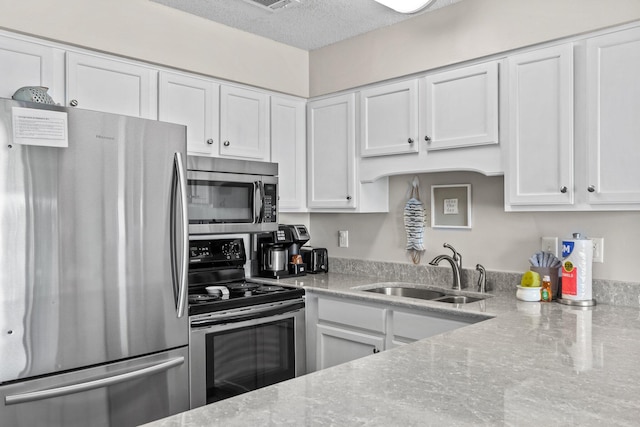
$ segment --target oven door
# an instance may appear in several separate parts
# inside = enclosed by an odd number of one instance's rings
[[[188,171],[188,206],[189,234],[242,233],[273,231],[277,230],[277,219],[272,209],[277,203],[277,197],[265,197],[265,185],[277,185],[277,177],[266,177],[257,175],[192,171]],[[264,221],[267,215],[269,222]]]
[[[304,308],[299,299],[232,310],[225,313],[217,313],[204,322],[205,326],[199,326],[195,321],[208,315],[193,316],[190,347],[190,400],[191,408],[198,407],[305,374],[305,341]],[[225,315],[229,320],[222,320]]]

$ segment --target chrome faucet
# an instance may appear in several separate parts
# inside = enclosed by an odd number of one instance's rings
[[[462,271],[462,255],[458,252],[457,252],[453,246],[447,243],[443,243],[443,247],[450,249],[453,253],[452,257],[455,262],[456,260],[457,266],[458,264],[459,271]]]
[[[458,261],[450,256],[446,255],[437,255],[432,261],[428,263],[433,266],[437,266],[442,260],[448,261],[451,266],[453,274],[453,289],[457,290],[461,290],[460,273],[460,269],[458,265]]]
[[[480,264],[476,264],[476,270],[479,271],[478,286],[478,292],[485,293],[486,291],[486,271],[484,267]]]

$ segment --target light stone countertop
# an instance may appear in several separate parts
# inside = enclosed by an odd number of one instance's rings
[[[555,303],[533,303],[517,301],[514,292],[498,292],[484,301],[442,309],[446,304],[373,294],[359,290],[377,282],[376,278],[330,273],[283,280],[279,283],[301,286],[314,292],[387,302],[392,305],[418,307],[429,310],[455,312],[460,315],[479,316],[489,319],[456,330],[320,371],[153,422],[149,426],[448,426],[506,425],[511,426],[600,426],[605,425],[640,426],[640,373],[637,368],[640,351],[640,309],[603,305],[585,309],[573,308]]]

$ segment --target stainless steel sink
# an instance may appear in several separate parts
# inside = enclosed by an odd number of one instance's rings
[[[441,302],[456,304],[462,304],[474,302],[482,300],[484,298],[473,297],[461,295],[448,295],[440,298],[434,299],[434,301]]]
[[[445,292],[429,289],[397,286],[382,286],[377,288],[367,289],[363,291],[386,295],[413,298],[453,304],[464,304],[479,301],[484,299],[484,297],[462,295],[448,294]]]
[[[379,288],[367,289],[364,291],[388,295],[398,296],[421,299],[428,300],[434,300],[434,299],[446,296],[447,295],[443,292],[419,288],[395,287],[381,287]]]

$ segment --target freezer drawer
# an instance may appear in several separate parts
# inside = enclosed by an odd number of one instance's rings
[[[81,426],[135,426],[184,411],[189,409],[188,358],[188,346],[166,352],[64,374],[0,386],[0,426],[26,427],[39,426],[62,426],[66,427]]]

